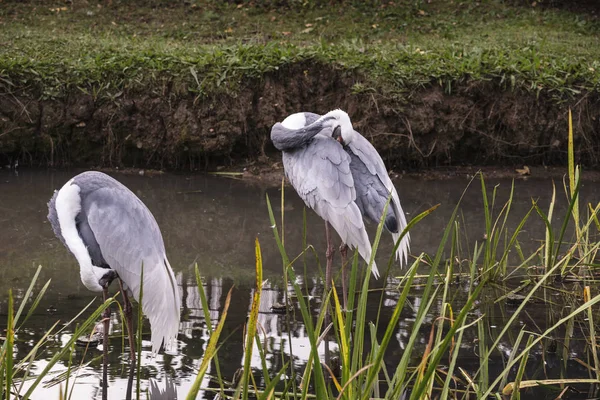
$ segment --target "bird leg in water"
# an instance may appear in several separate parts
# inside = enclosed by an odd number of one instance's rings
[[[327,294],[329,290],[329,286],[332,282],[332,270],[333,258],[335,250],[332,242],[330,230],[330,224],[326,221],[326,238],[327,242],[326,259],[326,265],[325,288],[325,294]],[[326,317],[326,321],[325,328],[328,323],[328,318],[327,318],[329,314],[327,312]]]
[[[104,326],[103,333],[103,367],[102,390],[102,400],[108,400],[107,393],[108,383],[107,379],[108,351],[108,336],[110,324],[110,309],[108,306],[103,313],[103,322]],[[105,303],[108,298],[108,284],[103,286],[103,299]]]
[[[107,400],[107,395],[108,379],[107,375],[108,357],[108,338],[110,323],[110,315],[111,317],[110,307],[107,307],[103,313],[103,322],[104,326],[103,333],[103,368],[102,391],[102,400]],[[110,284],[118,275],[114,270],[109,269],[98,282],[103,289],[103,299],[105,303],[108,299],[108,288]]]
[[[132,393],[133,379],[135,372],[136,365],[135,342],[133,336],[133,331],[132,308],[131,302],[128,297],[127,293],[123,286],[122,280],[119,279],[120,290],[123,296],[124,308],[123,306],[124,316],[126,321],[128,333],[128,338],[130,349],[130,372],[128,378],[126,397],[126,400],[131,400]]]
[[[326,266],[325,287],[325,291],[324,295],[327,296],[332,279],[332,270],[333,258],[335,250],[332,242],[330,230],[330,224],[326,220],[325,225],[327,246],[326,255]],[[326,330],[330,322],[329,307],[327,306],[325,312],[324,327]],[[329,339],[325,338],[325,361],[326,365],[329,365],[329,357],[328,340]]]
[[[341,255],[342,263],[342,279],[343,301],[343,305],[345,310],[347,310],[348,286],[347,264],[347,260],[348,246],[343,242],[339,250]]]

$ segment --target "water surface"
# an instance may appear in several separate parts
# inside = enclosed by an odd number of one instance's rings
[[[254,281],[254,242],[257,237],[262,247],[264,275],[268,282],[262,298],[259,320],[268,339],[268,366],[273,372],[282,368],[281,351],[300,368],[306,363],[310,349],[299,312],[288,325],[285,317],[271,312],[273,302],[283,301],[281,258],[274,241],[265,198],[269,196],[279,218],[281,188],[261,186],[237,180],[204,175],[163,175],[145,176],[110,173],[140,197],[156,217],[163,234],[168,255],[184,297],[178,356],[152,356],[146,346],[143,355],[143,377],[163,380],[166,373],[174,378],[181,399],[191,385],[209,337],[193,271],[194,262],[198,264],[208,298],[212,323],[218,320],[228,291],[233,287],[232,301],[222,338],[227,337],[219,353],[221,373],[230,380],[243,361],[243,328],[251,300]],[[51,278],[51,283],[42,303],[19,335],[16,350],[17,357],[24,357],[32,346],[57,320],[68,321],[96,296],[84,287],[79,278],[79,268],[74,258],[55,237],[46,218],[48,201],[54,192],[79,171],[0,171],[0,323],[5,327],[7,291],[12,288],[19,303],[39,264],[43,266],[38,288]],[[467,178],[433,181],[406,178],[395,181],[407,219],[437,204],[438,208],[411,231],[411,250],[414,255],[424,252],[433,255],[437,249],[449,218],[469,182]],[[548,208],[553,183],[548,179],[515,180],[515,196],[507,225],[514,229],[536,199],[543,210]],[[476,181],[466,192],[460,210],[460,219],[466,238],[463,243],[465,258],[476,241],[481,242],[485,228],[480,182]],[[570,376],[580,371],[580,377],[587,377],[586,369],[572,359],[583,351],[585,343],[575,337],[571,345],[572,357],[564,363],[557,355],[531,354],[540,358],[529,363],[528,377],[556,377],[568,367]],[[295,256],[302,251],[304,204],[288,186],[285,190],[285,243],[290,255]],[[420,294],[417,287],[410,295],[411,309],[405,309],[385,361],[392,369],[400,358],[420,303]],[[489,289],[473,310],[473,316],[488,315],[490,338],[510,315],[511,309],[493,302],[504,291]],[[110,398],[121,398],[125,388],[127,356],[121,354],[120,339],[111,341]],[[316,257],[308,252],[305,266],[300,262],[295,270],[303,275],[301,284],[315,296],[310,302],[316,314],[319,308],[322,288]],[[99,398],[100,363],[96,361],[80,370],[73,398]],[[372,289],[385,287],[381,326],[385,327],[399,296],[396,277],[403,273],[395,264],[388,280],[371,280]],[[550,325],[566,304],[540,307],[522,315],[520,323],[538,332]],[[311,211],[306,210],[307,240],[323,262],[325,245],[323,221]],[[533,215],[518,238],[524,252],[534,252],[543,236],[543,222]],[[467,370],[478,366],[477,331],[465,333],[460,365]],[[489,192],[497,185],[496,212],[510,195],[511,180],[487,180]],[[35,366],[38,372],[55,350],[68,341],[72,330],[68,329],[54,339]],[[600,196],[597,183],[585,181],[582,188],[582,201],[596,203]],[[377,260],[381,270],[385,267],[392,247],[391,236],[384,234]],[[560,181],[555,216],[564,216],[567,205]],[[433,306],[434,313],[423,327],[423,346],[435,317],[440,314],[441,304]],[[79,362],[98,356],[101,349],[89,350],[86,355],[79,348],[74,359]],[[35,398],[51,395],[57,398],[58,386],[39,388]],[[500,355],[490,367],[490,376],[503,368],[503,359]],[[369,305],[376,313],[381,291],[373,291]],[[117,336],[123,330],[115,312],[111,331]],[[454,297],[466,299],[463,282],[456,285]],[[67,366],[65,360],[56,365],[52,371],[63,371]],[[252,366],[258,371],[262,365],[255,355]],[[503,352],[510,355],[511,343],[503,343]],[[369,227],[370,238],[374,238],[376,228],[372,223]],[[215,386],[206,377],[203,387]],[[336,271],[339,266],[339,255],[335,256]],[[216,373],[212,364],[209,374]],[[209,392],[202,398],[213,398]]]

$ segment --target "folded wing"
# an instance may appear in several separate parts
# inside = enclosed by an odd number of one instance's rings
[[[384,208],[390,194],[392,195],[386,218],[386,226],[391,233],[396,244],[407,225],[406,217],[401,207],[398,194],[389,176],[381,157],[371,143],[357,132],[354,138],[346,147],[353,155],[352,160],[353,164],[360,162],[363,165],[353,165],[353,174],[357,187],[358,196],[357,203],[363,206],[363,211],[378,223]],[[408,233],[403,237],[396,253],[396,259],[400,259],[401,263],[407,263],[410,238]],[[389,228],[393,225],[389,215],[392,211],[395,217],[396,230]],[[362,188],[358,188],[359,183]]]
[[[307,206],[313,209],[322,218],[330,223],[340,236],[343,242],[351,248],[357,248],[363,259],[368,262],[371,256],[371,245],[364,224],[360,210],[356,203],[356,192],[350,166],[350,157],[338,142],[329,137],[322,135],[316,135],[308,145],[295,150],[283,153],[283,161],[287,177]],[[372,270],[375,277],[380,276],[374,263]]]
[[[88,223],[98,243],[104,259],[119,276],[133,294],[134,298],[139,301],[141,285],[142,268],[143,266],[143,288],[142,311],[149,319],[151,325],[153,352],[158,352],[163,341],[167,351],[172,351],[175,344],[179,326],[180,306],[180,297],[174,274],[166,257],[163,240],[158,225],[149,210],[134,194],[124,187],[104,187],[90,193],[82,199],[82,207],[87,216]]]

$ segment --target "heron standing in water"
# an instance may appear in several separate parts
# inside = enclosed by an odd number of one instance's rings
[[[376,222],[380,220],[389,197],[392,197],[385,216],[384,226],[391,233],[395,243],[399,240],[402,232],[407,224],[396,190],[390,179],[382,159],[372,144],[355,130],[347,113],[338,109],[323,115],[305,112],[290,115],[283,121],[274,125],[271,131],[271,139],[275,147],[283,152],[282,159],[286,175],[296,191],[308,207],[314,210],[325,222],[327,245],[326,290],[331,280],[331,268],[334,252],[329,225],[333,226],[343,241],[340,251],[342,258],[342,276],[344,304],[347,300],[345,267],[347,247],[356,248],[366,263],[370,260],[372,249],[363,221],[363,217]],[[408,233],[402,239],[395,254],[402,264],[407,262],[410,239]],[[379,272],[374,261],[372,268],[373,275],[378,278]]]
[[[118,181],[101,172],[88,171],[80,174],[68,181],[60,190],[56,191],[48,204],[49,211],[48,218],[56,235],[75,257],[79,263],[81,280],[89,290],[103,293],[104,302],[108,297],[108,287],[113,280],[118,280],[124,300],[124,309],[128,330],[132,373],[135,367],[132,312],[130,295],[138,302],[143,284],[142,312],[150,319],[152,350],[156,354],[163,344],[166,351],[176,351],[176,342],[180,318],[180,298],[175,276],[167,259],[162,236],[157,223],[150,211],[136,195]],[[108,335],[110,311],[107,307],[104,315],[103,366],[102,399],[107,400]],[[132,379],[134,375],[130,374],[126,398],[131,399]],[[143,267],[143,283],[141,282]]]

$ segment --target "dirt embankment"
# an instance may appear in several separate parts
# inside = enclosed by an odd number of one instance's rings
[[[185,90],[166,87],[159,94],[157,90],[123,92],[113,99],[95,98],[75,89],[63,98],[42,101],[37,90],[0,90],[0,166],[19,160],[20,165],[51,166],[135,167],[139,168],[198,169],[246,164],[257,161],[263,163],[276,162],[279,156],[269,141],[270,126],[292,112],[307,111],[322,113],[338,107],[348,111],[356,129],[372,141],[390,167],[401,170],[450,165],[548,165],[566,162],[567,112],[572,108],[578,160],[589,167],[600,167],[599,138],[600,97],[598,93],[583,93],[570,100],[560,102],[547,93],[508,90],[493,82],[473,82],[453,87],[450,94],[435,85],[395,98],[375,92],[352,94],[355,82],[365,82],[360,75],[336,70],[323,65],[304,64],[288,67],[267,75],[263,79],[245,83],[236,95],[222,94],[199,98]]]

